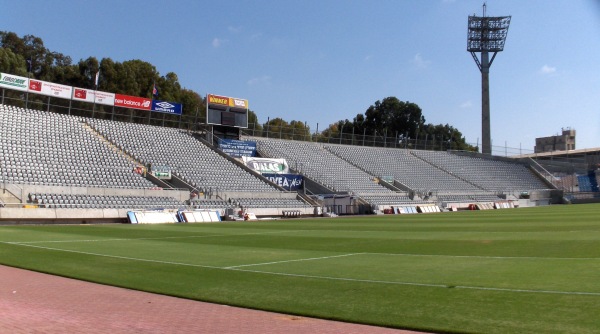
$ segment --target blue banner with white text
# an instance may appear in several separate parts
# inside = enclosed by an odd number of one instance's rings
[[[262,175],[268,179],[272,182],[282,187],[287,190],[291,191],[295,191],[301,189],[303,184],[303,176],[299,174],[267,174],[263,173]]]
[[[180,115],[182,114],[182,105],[179,103],[156,100],[152,100],[152,107],[151,111],[156,112],[166,113]]]
[[[233,157],[239,158],[244,157],[256,157],[256,142],[252,141],[246,141],[230,139],[219,139],[219,148],[225,153]]]

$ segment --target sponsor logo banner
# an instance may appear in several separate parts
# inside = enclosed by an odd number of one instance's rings
[[[181,115],[182,113],[182,105],[179,103],[169,102],[165,101],[153,100],[152,103],[152,111],[157,112],[158,112]]]
[[[132,96],[117,94],[115,94],[114,103],[115,106],[136,109],[147,110],[151,110],[152,106],[152,101],[151,99]]]
[[[3,73],[0,72],[0,87],[12,89],[22,91],[27,91],[28,87],[28,78],[9,74]]]
[[[29,79],[29,91],[35,93],[43,95],[61,98],[66,99],[72,99],[72,88],[73,87],[39,80]]]
[[[95,97],[95,103],[99,104],[110,105],[110,106],[114,105],[115,95],[114,93],[111,93],[75,87],[73,89],[73,94],[72,99],[78,101],[82,101],[92,103],[94,102],[94,95]]]
[[[208,99],[208,104],[215,104],[220,105],[229,106],[229,97],[220,96],[216,95],[208,94],[207,101]]]
[[[151,174],[158,178],[158,179],[171,180],[172,176],[172,170],[170,166],[160,165],[153,165],[151,168]]]
[[[110,105],[114,105],[115,98],[115,94],[113,93],[104,92],[100,91],[95,91],[96,99],[96,103],[101,104]]]
[[[248,109],[248,100],[235,98],[230,98],[229,105],[231,107],[246,109]]]
[[[219,139],[219,148],[225,153],[233,157],[239,158],[244,156],[248,157],[252,157],[256,156],[256,142],[252,141],[247,141],[228,139]]]
[[[258,158],[254,157],[246,157],[242,157],[242,158],[245,165],[250,168],[258,172],[263,173],[268,173],[285,174],[289,173],[289,167],[285,159]]]
[[[244,99],[237,98],[208,94],[207,99],[209,105],[219,105],[226,106],[238,109],[248,109],[248,100]]]
[[[293,191],[297,190],[302,189],[303,181],[303,176],[298,174],[269,174],[265,173],[261,174],[272,182],[280,186],[289,191]]]

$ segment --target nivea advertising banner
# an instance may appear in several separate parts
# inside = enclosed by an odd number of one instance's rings
[[[303,180],[303,176],[299,174],[273,174],[263,173],[262,175],[268,179],[272,182],[282,187],[287,190],[291,191],[295,191],[301,189],[302,189]]]
[[[180,115],[182,114],[182,105],[179,103],[156,100],[152,100],[152,106],[151,111],[156,112],[166,113]]]
[[[245,165],[250,168],[260,173],[283,174],[289,173],[289,167],[285,159],[260,158],[254,157],[248,157],[244,156],[242,158]]]
[[[245,156],[248,157],[256,157],[256,142],[252,141],[246,141],[230,139],[220,139],[218,144],[220,149],[225,153],[233,157],[240,158]]]

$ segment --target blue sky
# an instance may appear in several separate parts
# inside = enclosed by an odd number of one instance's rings
[[[481,142],[481,82],[479,70],[466,48],[467,20],[469,15],[482,13],[482,0],[367,0],[247,1],[118,1],[114,0],[92,1],[26,1],[0,0],[0,29],[42,37],[47,48],[69,55],[76,61],[92,56],[120,61],[139,59],[152,63],[162,75],[175,71],[182,86],[202,94],[211,93],[248,99],[260,122],[276,117],[306,122],[314,132],[318,122],[320,130],[340,119],[351,119],[378,100],[391,96],[419,104],[428,123],[452,125],[459,129],[470,143]],[[561,128],[571,127],[577,131],[577,148],[600,148],[600,0],[487,0],[487,16],[513,15],[505,50],[497,56],[491,68],[490,81],[492,142],[495,154],[504,154],[503,146],[532,151],[536,138],[560,133]]]

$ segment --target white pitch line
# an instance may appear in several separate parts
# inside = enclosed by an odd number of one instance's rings
[[[450,288],[459,289],[482,290],[487,291],[510,292],[536,293],[549,294],[572,295],[579,295],[600,296],[600,292],[559,291],[551,290],[539,290],[521,289],[499,288],[488,287],[468,286],[457,285],[457,286],[442,284],[437,284],[391,281],[373,280],[323,276],[299,274],[283,273],[265,271],[241,269],[234,269],[233,270],[255,273],[275,275],[294,277],[331,280],[345,281],[367,283],[411,286],[434,287],[452,289]]]
[[[280,276],[304,278],[329,280],[380,284],[441,288],[467,289],[487,291],[531,293],[546,294],[573,295],[600,296],[600,292],[561,291],[549,290],[539,290],[517,289],[501,288],[468,286],[455,286],[443,284],[436,284],[390,281],[360,279],[312,275],[296,274],[275,272],[252,270],[237,268],[220,267],[158,260],[145,259],[104,254],[78,251],[55,248],[25,244],[5,242],[0,242],[1,243],[19,246],[43,249],[103,257],[104,257],[144,262],[193,267],[221,270],[225,270],[245,272]]]
[[[89,242],[97,242],[120,241],[152,240],[182,239],[191,238],[200,238],[221,237],[251,235],[264,235],[268,234],[289,233],[301,232],[305,230],[294,230],[292,231],[282,231],[262,232],[235,234],[197,235],[163,237],[143,238],[122,238],[100,239],[86,239],[66,240],[28,241],[20,242],[4,241],[0,241],[0,243],[21,244],[25,245],[30,244],[57,243],[66,243]]]
[[[463,289],[482,290],[487,291],[514,292],[537,293],[550,294],[573,295],[583,295],[596,296],[600,296],[600,293],[588,292],[566,291],[542,290],[517,289],[502,288],[484,287],[461,286],[459,285],[454,288]]]
[[[399,253],[370,253],[360,253],[358,254],[371,255],[394,256],[417,257],[438,257],[461,258],[490,259],[506,259],[511,260],[515,259],[517,260],[521,259],[528,260],[600,260],[600,258],[596,257],[583,257],[579,258],[569,257],[546,257],[516,256],[489,256],[467,255],[454,255],[432,254],[421,254]]]
[[[222,269],[222,267],[211,266],[205,265],[192,264],[177,262],[157,260],[128,257],[122,256],[97,253],[63,249],[50,247],[41,246],[29,244],[20,243],[4,242],[0,242],[1,243],[19,246],[35,248],[49,250],[66,252],[71,253],[103,257],[136,261],[154,263],[195,267],[213,269]]]
[[[260,263],[248,264],[233,266],[225,267],[222,269],[234,269],[244,267],[257,266],[275,264],[283,263],[298,262],[305,261],[320,260],[327,259],[344,257],[365,254],[363,253],[349,253],[351,254],[346,254],[329,256],[319,257],[307,258],[288,260],[277,261]]]

